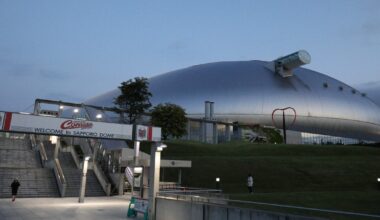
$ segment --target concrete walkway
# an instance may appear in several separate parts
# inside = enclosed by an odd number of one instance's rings
[[[68,219],[79,220],[110,220],[143,219],[143,215],[139,214],[138,218],[126,218],[130,198],[125,196],[117,196],[115,197],[89,197],[85,198],[85,203],[78,203],[78,198],[18,198],[13,204],[10,199],[0,199],[0,219],[3,220],[64,220]]]

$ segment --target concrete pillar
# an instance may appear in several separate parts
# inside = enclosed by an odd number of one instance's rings
[[[202,121],[200,122],[198,123],[200,123],[200,127],[199,138],[201,142],[205,142],[205,129],[206,131],[205,127],[206,127],[205,125],[206,123]]]
[[[225,136],[226,142],[230,142],[231,140],[231,136],[230,127],[227,123],[225,126]]]
[[[208,119],[210,119],[210,106],[211,102],[207,101],[205,101],[205,117],[203,118]]]
[[[149,188],[145,186],[149,186],[149,171],[148,167],[144,167],[143,170],[142,182],[141,186],[142,190],[141,194],[141,198],[148,199],[149,192]]]
[[[209,102],[209,107],[210,111],[209,115],[209,119],[212,119],[210,120],[214,119],[214,102]]]
[[[123,195],[124,193],[124,184],[125,182],[124,177],[124,173],[119,173],[119,182],[118,191],[118,195]]]
[[[86,177],[88,166],[88,159],[90,159],[86,157],[83,164],[82,175],[81,183],[80,188],[80,192],[79,201],[77,202],[82,203],[84,202],[84,201],[86,185]]]
[[[213,144],[218,144],[218,132],[217,123],[213,123],[212,125],[213,131]]]

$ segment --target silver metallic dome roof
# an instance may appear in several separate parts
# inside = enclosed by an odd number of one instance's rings
[[[366,140],[380,141],[380,108],[360,92],[349,86],[337,80],[323,74],[304,68],[297,68],[293,70],[294,75],[285,79],[268,68],[269,62],[259,61],[234,61],[232,62],[221,62],[198,65],[183,69],[173,71],[150,78],[150,90],[153,95],[151,100],[154,105],[167,102],[178,104],[184,108],[190,117],[204,117],[204,101],[215,101],[215,117],[219,120],[232,122],[237,121],[244,124],[258,124],[281,127],[281,122],[273,124],[272,115],[274,109],[289,107],[295,108],[296,120],[290,129],[300,131],[361,139]],[[103,106],[114,106],[113,101],[119,94],[119,89],[109,92],[86,101],[86,103]],[[294,111],[286,111],[286,120],[291,122],[294,118]],[[274,119],[280,122],[280,117],[276,115],[281,113],[276,111]]]

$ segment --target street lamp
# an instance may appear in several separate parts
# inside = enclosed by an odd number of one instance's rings
[[[161,153],[164,148],[168,148],[166,147],[168,146],[162,143],[157,143],[151,147],[150,169],[150,174],[149,183],[150,181],[149,190],[149,206],[148,210],[149,214],[149,219],[154,219],[155,213],[156,199],[155,199],[157,194],[159,190],[160,168],[161,157]]]
[[[85,192],[86,184],[86,177],[88,166],[88,162],[90,158],[90,156],[86,156],[83,164],[82,176],[80,190],[80,194],[79,201],[77,202],[82,203],[84,203]]]
[[[220,179],[218,176],[216,179],[216,189],[220,189]]]
[[[159,143],[161,144],[157,145],[157,150],[156,151],[160,152],[165,148],[167,148],[167,145],[165,144]]]
[[[73,118],[76,119],[78,118],[79,109],[78,108],[74,108],[76,109],[73,109]]]

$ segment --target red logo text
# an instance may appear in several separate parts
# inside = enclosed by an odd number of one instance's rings
[[[93,127],[93,123],[84,121],[77,121],[71,120],[67,120],[63,122],[60,127],[62,129],[79,129],[77,128],[84,129],[89,129]]]

